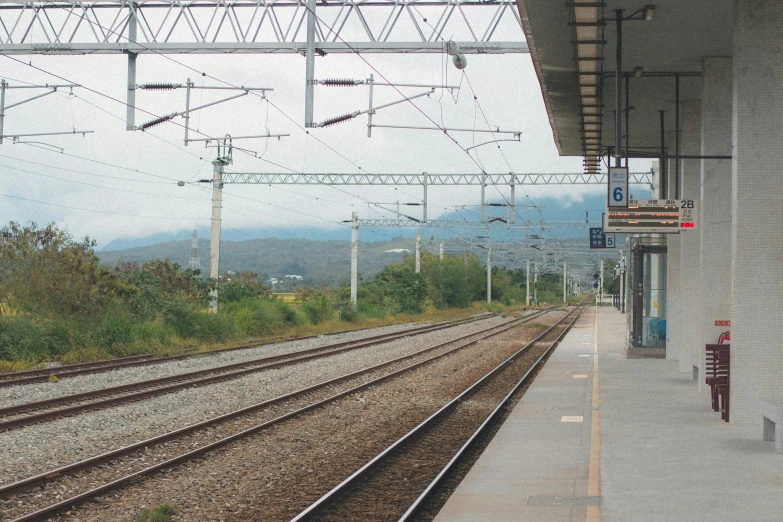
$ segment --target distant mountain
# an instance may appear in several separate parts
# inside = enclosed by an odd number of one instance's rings
[[[285,239],[268,238],[257,240],[222,242],[220,255],[221,273],[229,271],[240,272],[256,272],[266,280],[272,277],[283,279],[285,275],[301,275],[305,284],[338,284],[350,277],[350,241],[317,241],[302,239]],[[102,262],[114,266],[120,261],[141,263],[154,259],[168,259],[187,268],[189,264],[191,241],[187,239],[122,250],[96,252]],[[380,271],[385,265],[401,260],[407,252],[385,252],[391,250],[409,249],[412,253],[415,249],[415,241],[404,238],[395,238],[390,241],[381,243],[359,242],[359,275],[368,277]],[[209,258],[209,240],[204,239],[197,241],[202,272],[208,272]]]
[[[524,196],[520,196],[518,191],[517,201],[518,225],[526,219],[533,222],[546,221],[584,221],[587,213],[590,222],[601,222],[601,209],[605,208],[605,194],[585,194],[580,202],[553,197],[536,198],[535,204],[542,208],[523,213],[521,205],[531,203]],[[325,228],[305,227],[278,229],[256,229],[240,230],[224,227],[222,231],[222,242],[243,242],[250,239],[285,238],[297,238],[319,241],[342,240],[346,241],[350,239],[350,230],[346,227]],[[169,242],[188,240],[191,236],[192,230],[182,230],[175,232],[160,233],[136,238],[116,238],[100,248],[101,252],[119,251]],[[411,239],[415,237],[416,228],[383,229],[368,227],[363,227],[360,232],[360,239],[368,241],[383,241],[390,235]],[[565,238],[583,238],[588,233],[583,229],[552,229],[552,237]],[[478,219],[477,215],[467,211],[459,210],[440,215],[438,219]],[[445,230],[424,228],[421,236],[440,238],[452,236],[455,230]],[[499,240],[517,238],[521,235],[519,230],[505,230],[498,228],[496,233],[493,229],[493,237]],[[504,217],[507,212],[507,207],[490,207],[486,210],[490,216]],[[649,190],[640,190],[638,186],[633,195],[638,199],[649,198]],[[210,234],[209,227],[200,227],[198,231],[199,238],[208,238]],[[493,200],[494,203],[506,203],[502,200]]]

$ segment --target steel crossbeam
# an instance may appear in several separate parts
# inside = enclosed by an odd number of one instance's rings
[[[303,0],[0,0],[0,54],[90,54],[151,53],[174,54],[210,53],[305,53],[307,8]],[[463,54],[496,53],[528,53],[520,17],[513,0],[323,0],[317,4],[315,35],[316,53],[442,53],[445,47],[442,35],[457,41]],[[518,30],[518,37],[511,41],[494,41],[492,36],[510,26]]]
[[[489,185],[599,185],[608,183],[605,174],[487,174],[433,174],[429,173],[413,174],[362,174],[326,173],[322,174],[278,173],[248,173],[226,172],[223,176],[223,182],[227,184],[306,185],[427,185],[480,185],[484,182]],[[629,173],[629,184],[650,184],[653,180],[650,172]]]
[[[487,223],[476,220],[431,220],[424,222],[413,220],[401,220],[394,218],[379,218],[375,219],[357,219],[358,226],[393,227],[418,228],[422,227],[435,228],[472,228],[487,229]],[[504,225],[498,225],[497,228],[518,229],[580,229],[594,227],[601,227],[600,223],[590,223],[583,221],[546,221],[543,223],[535,221],[525,221],[520,223]]]

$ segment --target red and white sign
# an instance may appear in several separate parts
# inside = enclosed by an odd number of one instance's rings
[[[730,326],[730,321],[728,320],[715,320],[714,323],[715,326],[723,327],[727,327]]]

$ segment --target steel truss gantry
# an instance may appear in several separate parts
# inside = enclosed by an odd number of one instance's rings
[[[403,220],[392,218],[387,219],[379,218],[377,219],[358,219],[356,223],[360,226],[395,227],[415,228],[419,227],[440,228],[472,228],[487,229],[487,223],[476,220],[430,220],[426,222],[417,221],[409,219]],[[591,223],[584,221],[543,221],[545,222],[527,220],[513,224],[509,224],[505,226],[498,225],[498,228],[521,229],[579,229],[595,227],[600,227],[602,223]]]
[[[125,54],[263,53],[306,54],[307,0],[0,0],[0,54]],[[441,34],[458,42],[462,54],[505,53],[529,53],[523,36],[521,20],[514,0],[322,0],[317,5],[315,25],[315,49],[318,54],[341,53],[442,53],[446,44]],[[507,22],[519,28],[519,37],[513,41],[492,41],[493,35]]]
[[[606,174],[516,174],[512,173],[498,174],[435,174],[431,173],[411,174],[358,174],[330,173],[309,174],[299,173],[248,173],[226,172],[222,178],[225,184],[328,185],[393,185],[397,186],[410,185],[428,186],[439,185],[506,185],[607,185]],[[652,174],[649,172],[629,173],[629,184],[648,184],[652,182]]]

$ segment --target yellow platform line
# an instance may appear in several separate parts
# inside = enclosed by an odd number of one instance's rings
[[[593,350],[593,376],[591,430],[591,440],[590,455],[588,473],[588,490],[587,495],[591,497],[600,497],[600,420],[599,373],[598,340],[598,308],[596,305],[595,312]],[[597,506],[587,506],[586,522],[600,522],[601,518],[600,504]]]

